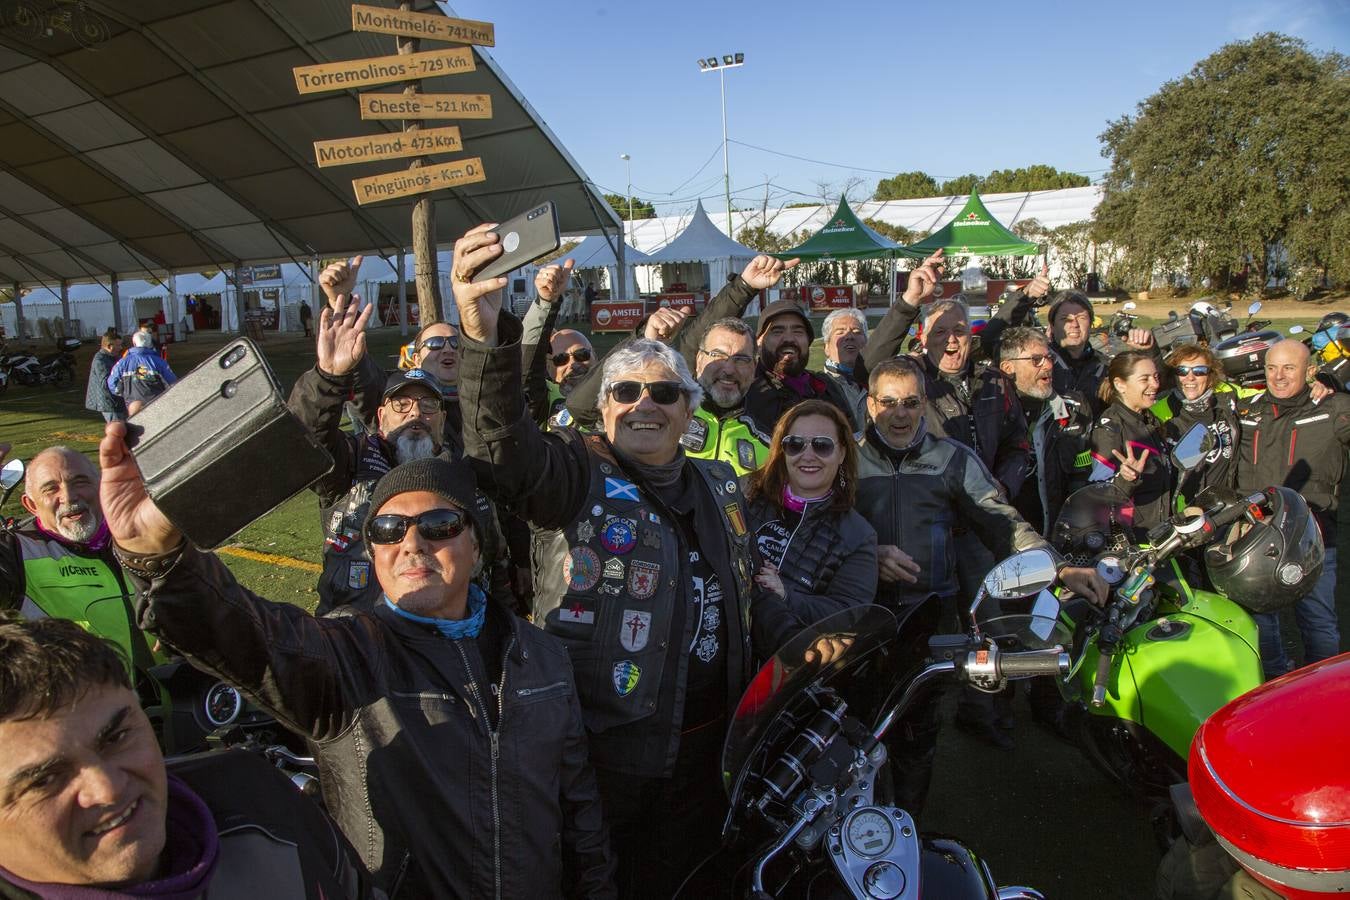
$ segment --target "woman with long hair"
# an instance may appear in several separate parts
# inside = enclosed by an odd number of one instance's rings
[[[804,621],[813,622],[844,608],[874,602],[878,577],[876,531],[854,508],[857,479],[858,452],[849,422],[835,405],[820,400],[806,400],[789,409],[777,423],[765,465],[746,476],[750,523],[760,564],[755,579],[760,587],[784,597],[789,608]]]
[[[1173,445],[1196,424],[1203,424],[1213,436],[1214,446],[1201,467],[1181,478],[1175,493],[1186,500],[1192,499],[1208,486],[1232,487],[1236,484],[1237,468],[1236,450],[1239,440],[1239,423],[1236,412],[1236,401],[1242,395],[1237,388],[1224,380],[1222,367],[1211,349],[1198,344],[1185,344],[1174,349],[1164,361],[1175,385],[1157,400],[1151,410],[1162,423],[1169,445]]]
[[[1160,371],[1151,351],[1131,350],[1119,353],[1112,360],[1098,392],[1105,409],[1090,435],[1094,466],[1089,479],[1094,482],[1110,482],[1126,523],[1131,525],[1136,539],[1142,539],[1151,528],[1169,518],[1172,493],[1172,471],[1163,426],[1151,409],[1160,393]]]

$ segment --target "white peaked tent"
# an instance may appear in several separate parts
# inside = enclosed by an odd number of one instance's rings
[[[607,237],[602,235],[587,236],[576,248],[559,257],[559,261],[571,257],[575,262],[574,270],[579,271],[585,269],[605,269],[614,299],[630,299],[638,296],[633,271],[633,266],[649,264],[650,258],[630,245],[625,245],[625,259],[624,288],[620,290],[614,248]],[[582,282],[591,281],[587,276],[581,275]]]
[[[691,290],[700,290],[706,285],[713,294],[727,281],[729,275],[739,271],[756,255],[756,251],[733,240],[715,226],[699,201],[689,223],[677,237],[664,247],[651,253],[646,264],[660,266],[661,280],[664,285],[680,282],[687,284]]]

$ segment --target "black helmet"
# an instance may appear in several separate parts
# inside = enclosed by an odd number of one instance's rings
[[[1324,545],[1320,530],[1304,498],[1294,490],[1284,487],[1266,488],[1266,513],[1254,522],[1247,516],[1232,524],[1225,537],[1205,550],[1204,557],[1210,579],[1217,590],[1252,613],[1270,613],[1291,605],[1311,591],[1323,571]]]
[[[1336,326],[1344,327],[1350,320],[1350,316],[1343,312],[1333,312],[1325,315],[1320,321],[1316,330],[1319,332],[1329,330]]]

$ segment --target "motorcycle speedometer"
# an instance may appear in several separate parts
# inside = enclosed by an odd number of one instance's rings
[[[889,817],[880,810],[866,808],[857,811],[851,816],[846,826],[846,837],[851,850],[861,856],[868,858],[875,858],[886,854],[894,844],[895,831]]]
[[[243,698],[233,686],[223,682],[217,682],[205,693],[203,701],[203,711],[208,722],[214,727],[222,727],[232,724],[242,711]]]

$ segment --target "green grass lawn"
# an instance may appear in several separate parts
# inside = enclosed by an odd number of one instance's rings
[[[306,491],[251,524],[228,543],[222,557],[243,583],[262,595],[310,607],[317,603],[315,566],[321,561],[322,537],[315,498]],[[84,409],[85,379],[94,350],[88,346],[77,351],[77,381],[75,386],[27,388],[13,384],[0,399],[0,441],[12,443],[11,457],[27,459],[45,447],[60,443],[95,456],[103,425],[100,415]],[[285,392],[314,361],[312,342],[302,337],[269,337],[262,347]],[[181,376],[225,343],[229,336],[198,334],[186,342],[170,346],[170,364]],[[402,339],[396,328],[372,330],[368,338],[368,348],[386,367],[394,366]],[[596,351],[602,355],[624,336],[607,334],[595,336]],[[0,510],[3,515],[24,516],[17,492]],[[1317,317],[1278,320],[1282,330],[1297,322],[1307,327],[1316,323]],[[820,342],[812,347],[811,365],[818,370],[824,362]],[[1141,323],[1152,324],[1142,316]]]

